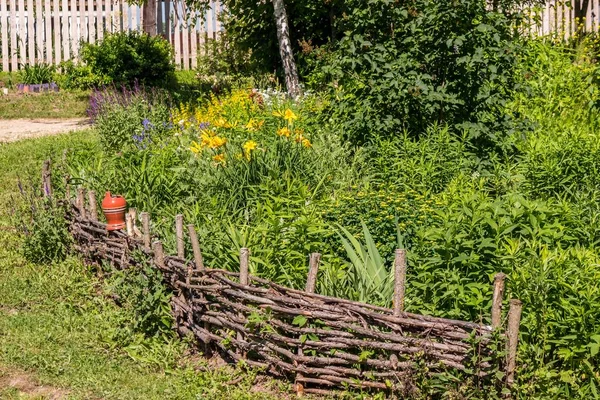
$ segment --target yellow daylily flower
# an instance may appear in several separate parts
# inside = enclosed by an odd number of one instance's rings
[[[251,131],[255,131],[259,129],[263,126],[264,122],[264,120],[257,120],[253,118],[252,117],[246,126],[247,129]]]
[[[225,154],[218,154],[212,157],[213,161],[214,161],[218,164],[224,164],[225,162]]]
[[[294,120],[298,119],[298,117],[292,110],[288,108],[287,110],[286,108],[283,118],[288,121],[288,123],[292,122]]]
[[[243,145],[244,155],[246,158],[246,159],[250,160],[251,152],[256,149],[257,145],[258,144],[254,141],[250,140],[251,141],[248,141]]]
[[[197,142],[193,141],[190,147],[190,149],[193,153],[197,155],[198,154],[202,151],[202,145],[198,144]]]
[[[287,127],[283,127],[277,130],[277,135],[281,136],[288,137],[291,135],[291,132],[289,128]]]
[[[307,148],[308,148],[312,147],[312,143],[307,139],[306,138],[302,140],[302,145]]]

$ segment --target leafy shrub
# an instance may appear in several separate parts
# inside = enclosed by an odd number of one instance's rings
[[[90,89],[102,87],[109,85],[111,81],[108,77],[96,74],[89,65],[84,65],[76,64],[72,61],[65,61],[60,64],[61,73],[58,77],[58,83],[61,88],[68,89]]]
[[[489,11],[485,2],[477,0],[439,1],[420,0],[406,3],[383,0],[371,0],[366,3],[357,1],[347,4],[351,11],[346,18],[340,19],[340,31],[345,33],[330,71],[339,86],[333,105],[333,116],[345,136],[354,143],[370,142],[376,136],[391,137],[405,130],[415,136],[421,135],[430,124],[449,125],[456,131],[467,130],[467,140],[479,147],[507,147],[506,136],[511,132],[503,106],[510,98],[514,85],[515,56],[518,48],[510,18],[500,13]]]
[[[108,78],[113,83],[117,85],[133,85],[136,81],[149,86],[164,86],[174,78],[174,65],[172,61],[172,49],[168,41],[159,36],[152,36],[136,31],[128,31],[109,34],[100,42],[95,44],[87,43],[82,46],[81,53],[81,58],[91,69],[97,75]]]
[[[51,83],[53,80],[54,71],[54,66],[47,64],[35,64],[34,65],[26,64],[23,67],[21,75],[23,83],[28,84],[38,84]]]

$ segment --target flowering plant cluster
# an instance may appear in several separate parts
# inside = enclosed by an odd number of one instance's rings
[[[195,108],[188,104],[182,104],[172,111],[172,123],[175,127],[175,134],[189,140],[189,149],[195,157],[205,159],[209,156],[215,165],[224,165],[231,159],[238,159],[250,162],[260,154],[264,154],[282,145],[290,150],[310,149],[312,145],[303,125],[302,116],[296,106],[282,102],[266,106],[261,94],[255,91],[237,90],[227,96],[218,98],[214,95],[206,106]]]

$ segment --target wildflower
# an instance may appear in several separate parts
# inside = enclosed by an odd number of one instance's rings
[[[190,149],[193,153],[197,155],[198,154],[202,151],[202,145],[197,143],[198,142],[193,141],[190,147]]]
[[[215,126],[221,128],[231,128],[232,126],[225,118],[221,117],[214,122],[214,124]]]
[[[224,164],[225,160],[225,154],[218,154],[212,157],[213,161],[214,161],[218,164]]]
[[[263,126],[264,122],[264,120],[256,120],[253,118],[252,117],[246,126],[247,129],[251,131],[255,131],[259,129]]]
[[[293,121],[294,120],[298,119],[298,117],[290,108],[286,109],[284,114],[283,117],[289,123]]]
[[[312,143],[307,139],[306,138],[302,140],[302,145],[307,148],[308,148],[312,147]]]
[[[213,134],[204,132],[206,133],[202,133],[201,138],[201,147],[207,147],[211,149],[215,149],[221,147],[226,144],[227,140],[224,138],[214,135]]]
[[[277,135],[281,136],[288,137],[291,135],[291,132],[289,128],[287,127],[283,127],[277,130]]]
[[[250,140],[251,141],[248,141],[243,145],[244,155],[248,161],[249,159],[250,161],[251,153],[252,151],[256,149],[257,145],[258,144],[254,141]]]

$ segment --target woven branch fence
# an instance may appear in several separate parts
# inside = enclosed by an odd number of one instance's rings
[[[518,332],[521,312],[521,301],[511,299],[506,330],[502,325],[502,303],[505,275],[500,273],[495,276],[491,318],[492,325],[446,319],[403,312],[406,269],[406,252],[400,249],[396,251],[394,305],[392,309],[321,295],[314,293],[318,273],[320,254],[314,253],[309,256],[309,271],[305,290],[295,290],[249,275],[250,249],[240,249],[240,273],[205,267],[194,225],[187,225],[188,236],[194,253],[186,259],[183,215],[175,217],[177,256],[165,255],[161,241],[152,241],[149,214],[130,209],[126,215],[126,231],[107,231],[105,224],[99,221],[95,192],[79,188],[74,202],[67,194],[68,209],[67,217],[76,248],[87,261],[100,263],[107,262],[119,270],[145,263],[151,264],[162,271],[165,283],[172,291],[172,310],[180,335],[192,335],[200,341],[205,351],[216,351],[227,359],[263,369],[267,372],[294,381],[297,394],[307,393],[326,394],[337,389],[351,387],[407,394],[417,372],[425,367],[429,375],[455,369],[486,379],[492,370],[502,368],[506,374],[503,384],[510,387],[514,381]],[[491,347],[495,330],[505,343],[506,356],[499,365]],[[51,196],[49,161],[42,172],[44,192]]]

